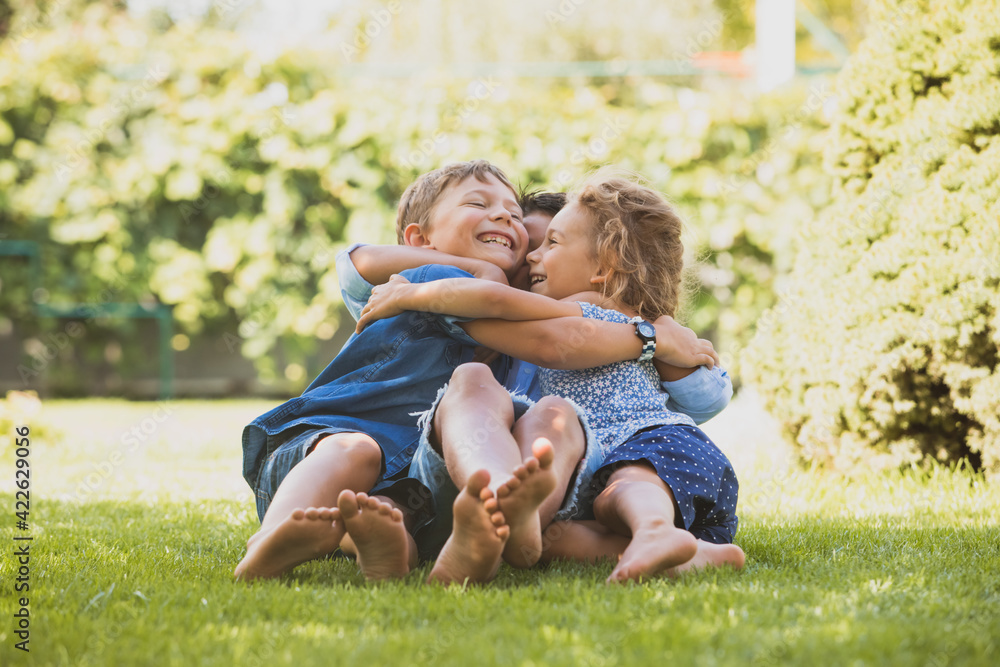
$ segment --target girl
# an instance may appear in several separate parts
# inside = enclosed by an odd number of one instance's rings
[[[539,370],[542,391],[575,401],[587,414],[590,432],[605,457],[589,486],[595,521],[555,523],[546,531],[546,558],[567,557],[591,560],[604,556],[621,556],[609,581],[635,580],[665,572],[670,576],[689,568],[726,564],[742,568],[744,552],[732,542],[737,527],[736,506],[738,486],[730,461],[687,416],[666,410],[658,381],[678,379],[695,370],[655,365],[651,344],[638,360],[583,370]],[[359,331],[371,322],[409,310],[443,313],[460,317],[529,320],[582,315],[590,319],[636,324],[636,334],[645,339],[647,321],[676,312],[683,263],[680,219],[658,192],[604,169],[584,182],[550,223],[543,245],[529,254],[531,293],[476,279],[454,279],[414,285],[398,277],[375,290],[358,323]]]

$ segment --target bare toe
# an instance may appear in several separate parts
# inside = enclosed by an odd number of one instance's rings
[[[415,547],[402,522],[402,512],[376,497],[370,497],[359,493],[354,504],[351,497],[342,495],[340,508],[348,535],[355,545],[358,564],[363,574],[371,581],[405,576],[415,562]],[[350,512],[353,504],[356,511]]]
[[[497,511],[497,501],[492,495],[482,493],[489,480],[489,473],[481,470],[470,476],[464,490],[459,493],[453,506],[454,523],[452,533],[441,552],[428,580],[443,583],[478,582],[487,581],[494,576],[499,565],[504,543],[509,535],[509,529],[504,523],[503,513]]]
[[[357,516],[360,510],[358,500],[358,496],[349,490],[343,490],[338,498],[337,505],[344,520],[347,521],[352,519]]]

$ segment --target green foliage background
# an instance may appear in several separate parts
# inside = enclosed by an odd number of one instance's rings
[[[782,293],[781,303],[767,315],[767,335],[759,335],[744,356],[749,380],[761,386],[770,406],[807,457],[848,467],[857,463],[895,465],[928,457],[945,461],[966,457],[995,471],[1000,469],[1000,288],[1000,13],[992,0],[931,1],[905,3],[877,2],[871,16],[877,28],[838,76],[835,87],[841,102],[824,158],[835,179],[834,202],[807,232],[808,240]]]
[[[688,239],[697,291],[690,302],[688,323],[715,340],[732,367],[758,313],[771,304],[774,275],[788,268],[799,230],[828,199],[828,181],[819,160],[823,111],[831,92],[822,78],[762,100],[731,79],[702,81],[631,79],[460,79],[431,72],[408,79],[368,76],[346,67],[337,42],[322,52],[294,49],[271,61],[262,61],[232,31],[204,23],[165,24],[159,31],[105,4],[93,4],[74,17],[51,17],[37,25],[30,41],[8,34],[0,59],[0,217],[6,235],[42,243],[47,303],[119,301],[172,304],[178,331],[188,337],[220,337],[256,363],[263,379],[289,377],[302,387],[318,369],[292,376],[282,364],[301,364],[317,341],[334,336],[341,297],[332,267],[336,251],[353,241],[394,242],[391,228],[397,196],[419,173],[453,160],[487,156],[520,181],[563,190],[594,166],[612,162],[641,172],[676,202],[689,221]],[[0,294],[4,314],[29,322],[27,284],[8,277]],[[87,340],[64,353],[99,356],[107,341],[89,330]],[[121,360],[121,368],[143,363],[141,350]],[[274,352],[279,338],[285,352],[280,365]]]

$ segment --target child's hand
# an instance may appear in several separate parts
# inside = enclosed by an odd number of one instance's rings
[[[371,296],[362,311],[356,327],[356,333],[359,333],[370,324],[381,319],[386,319],[398,315],[407,310],[403,303],[403,298],[411,284],[408,280],[398,275],[392,275],[387,283],[373,287]]]
[[[719,357],[710,341],[698,338],[695,332],[679,324],[668,316],[663,316],[653,323],[657,331],[655,358],[665,363],[681,367],[689,368],[704,365],[711,369],[714,365],[719,363]]]
[[[480,260],[476,260],[479,266],[473,271],[469,271],[474,277],[487,280],[505,285],[509,284],[506,274],[498,267],[488,262]]]

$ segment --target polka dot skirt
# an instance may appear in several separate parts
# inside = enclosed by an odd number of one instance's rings
[[[678,526],[687,529],[697,538],[714,543],[732,543],[738,524],[736,509],[739,483],[729,460],[699,428],[686,425],[654,426],[639,432],[610,452],[595,477],[595,482],[601,491],[613,471],[628,464],[644,461],[652,466],[674,495]]]

